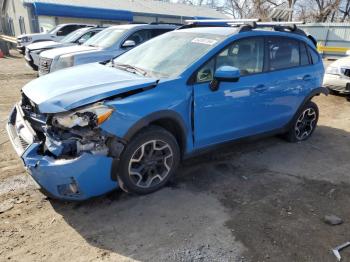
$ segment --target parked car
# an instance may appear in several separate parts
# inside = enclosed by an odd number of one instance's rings
[[[62,24],[58,25],[48,32],[46,33],[24,34],[21,35],[17,37],[17,50],[22,54],[26,53],[25,52],[25,47],[30,44],[42,41],[54,40],[58,41],[60,40],[72,32],[80,28],[92,26],[96,26],[94,25],[83,24],[77,23],[71,23],[69,24]]]
[[[348,57],[341,58],[332,63],[327,67],[324,78],[323,85],[332,91],[332,92],[342,94],[350,94],[350,56],[346,56]]]
[[[119,55],[152,38],[177,28],[177,25],[161,24],[128,24],[109,27],[93,37],[80,46],[74,46],[41,52],[39,64],[39,76],[65,68],[88,63],[107,61]]]
[[[327,94],[328,89],[321,87],[324,71],[322,60],[314,45],[305,34],[283,31],[265,30],[249,26],[240,28],[222,27],[192,28],[172,31],[150,40],[106,64],[96,63],[60,71],[32,81],[23,88],[22,99],[11,112],[7,128],[12,143],[33,178],[47,194],[59,199],[82,200],[105,193],[119,187],[128,192],[143,194],[152,192],[164,186],[174,174],[181,159],[227,142],[264,135],[283,134],[289,142],[298,142],[308,139],[315,131],[319,114],[318,106],[310,100],[321,93]]]
[[[80,45],[84,43],[93,36],[98,33],[105,29],[105,27],[84,27],[86,28],[81,28],[71,33],[59,41],[53,41],[53,40],[34,43],[26,46],[25,50],[25,59],[27,63],[33,70],[37,71],[39,64],[39,54],[45,51],[57,48],[65,47],[69,46]]]

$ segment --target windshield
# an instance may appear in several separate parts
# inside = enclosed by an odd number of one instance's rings
[[[65,43],[70,43],[74,42],[80,37],[82,32],[80,31],[82,30],[78,30],[74,31],[69,34],[60,41],[60,42]]]
[[[105,49],[110,47],[114,45],[120,38],[126,30],[125,29],[121,29],[109,28],[111,29],[106,29],[97,34],[88,40],[83,44],[86,46],[90,46],[97,47]]]
[[[114,60],[114,64],[118,65],[119,64],[128,65],[142,69],[153,75],[160,77],[172,77],[177,76],[181,73],[225,38],[225,36],[212,34],[196,33],[189,32],[173,31],[153,39],[139,46],[117,58]]]

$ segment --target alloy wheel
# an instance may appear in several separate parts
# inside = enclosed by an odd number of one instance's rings
[[[159,140],[151,140],[142,144],[133,154],[130,160],[128,169],[129,175],[136,186],[143,188],[149,188],[158,184],[162,182],[168,175],[170,171],[174,161],[173,152],[169,144],[163,141]]]
[[[307,109],[303,111],[296,122],[295,127],[295,135],[298,140],[303,140],[310,136],[314,129],[317,117],[316,111],[312,108],[307,108]]]

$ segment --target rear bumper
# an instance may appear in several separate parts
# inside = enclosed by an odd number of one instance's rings
[[[33,131],[28,122],[23,119],[23,112],[21,112],[21,108],[17,105],[11,113],[7,125],[7,131],[10,138],[11,142],[17,153],[21,158],[27,171],[42,189],[42,191],[53,198],[65,200],[83,200],[106,193],[117,188],[117,183],[111,179],[111,170],[113,158],[101,155],[93,155],[89,153],[84,153],[75,158],[69,159],[58,159],[45,155],[40,154],[40,147],[42,142],[37,140],[35,132]]]

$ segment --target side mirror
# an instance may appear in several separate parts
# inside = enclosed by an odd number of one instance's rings
[[[85,43],[86,41],[86,39],[82,38],[81,37],[78,41],[78,45],[81,45]]]
[[[210,88],[212,91],[216,91],[220,88],[219,87],[220,82],[235,82],[239,81],[240,75],[240,71],[238,68],[230,66],[221,66],[215,71],[213,80],[212,80],[210,84]]]
[[[59,36],[63,36],[63,32],[64,33],[62,30],[58,30],[60,31],[57,31],[56,35]]]
[[[135,41],[131,40],[127,40],[123,43],[122,47],[125,48],[135,47],[136,45]]]

